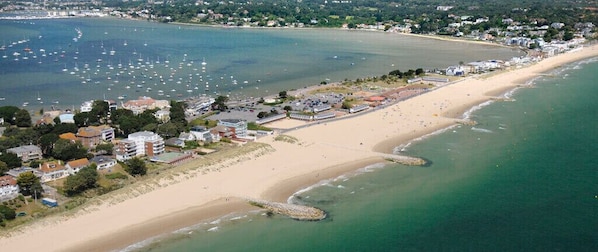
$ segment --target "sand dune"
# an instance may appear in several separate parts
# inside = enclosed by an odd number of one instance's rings
[[[269,136],[257,140],[269,147],[245,154],[230,161],[191,171],[174,180],[154,182],[152,189],[120,202],[107,200],[73,216],[52,217],[24,228],[8,237],[0,238],[0,245],[3,251],[101,251],[117,249],[152,236],[196,223],[203,219],[212,218],[234,211],[246,211],[253,208],[243,203],[239,198],[258,198],[283,201],[295,191],[323,179],[334,177],[370,164],[384,161],[379,153],[389,152],[397,145],[455,124],[466,110],[526,82],[544,72],[567,63],[598,55],[598,46],[591,46],[575,52],[563,54],[520,69],[509,70],[490,76],[469,77],[458,82],[376,111],[348,119],[322,123],[285,133],[297,140],[293,143],[275,140],[277,136]]]

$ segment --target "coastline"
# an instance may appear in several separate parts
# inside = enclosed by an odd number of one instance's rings
[[[212,165],[223,169],[193,176],[176,184],[171,184],[123,202],[112,205],[105,204],[71,218],[59,218],[54,225],[31,226],[10,237],[0,239],[0,245],[7,250],[81,251],[110,250],[110,246],[121,249],[123,244],[132,244],[156,235],[156,231],[169,232],[160,228],[175,229],[239,210],[244,206],[234,199],[230,204],[221,204],[222,199],[251,197],[282,201],[299,189],[316,183],[382,160],[380,153],[413,140],[456,124],[464,113],[473,107],[494,98],[500,93],[505,93],[546,72],[567,64],[587,58],[598,56],[598,46],[594,45],[575,52],[559,55],[520,69],[509,70],[486,78],[482,76],[469,78],[393,105],[353,118],[315,125],[287,133],[300,141],[294,144],[276,141],[273,136],[263,138],[258,141],[269,144],[275,151],[223,166],[218,164]],[[119,237],[119,242],[113,242],[110,237]],[[134,230],[136,235],[122,236]],[[26,242],[32,239],[37,243]],[[356,134],[355,129],[362,131]]]

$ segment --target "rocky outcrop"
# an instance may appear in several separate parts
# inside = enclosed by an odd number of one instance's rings
[[[267,210],[273,213],[284,215],[297,220],[317,221],[322,220],[326,218],[326,214],[323,210],[313,207],[298,205],[266,201],[262,200],[249,200],[249,203],[253,205]]]

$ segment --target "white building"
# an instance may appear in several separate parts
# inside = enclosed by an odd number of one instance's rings
[[[33,160],[37,160],[42,159],[42,153],[41,149],[37,146],[33,145],[28,145],[24,146],[16,147],[8,149],[7,148],[7,152],[10,153],[16,154],[23,162],[27,162]]]
[[[205,127],[201,126],[195,126],[190,129],[190,134],[194,135],[195,140],[206,142],[216,142],[220,141],[220,136],[217,134],[212,134],[210,130]]]
[[[218,125],[220,126],[221,125],[231,129],[234,129],[234,133],[237,137],[241,137],[242,138],[247,136],[247,122],[243,120],[237,119],[223,119],[218,121]]]
[[[3,201],[12,199],[17,197],[19,192],[19,187],[16,182],[16,180],[14,177],[7,175],[0,177],[0,201]]]
[[[85,101],[85,103],[84,101],[80,107],[80,112],[91,112],[93,107],[93,101]]]
[[[117,164],[116,160],[113,159],[108,156],[94,156],[90,161],[91,163],[95,163],[96,164],[96,168],[97,170],[101,170],[108,169],[115,166]]]
[[[116,156],[119,161],[127,160],[135,156],[153,156],[158,155],[164,152],[165,148],[164,139],[156,133],[146,131],[129,134],[127,140],[122,140],[118,143],[117,148],[117,154]]]

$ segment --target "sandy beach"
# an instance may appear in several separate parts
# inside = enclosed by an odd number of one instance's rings
[[[5,251],[108,251],[122,248],[148,238],[231,213],[245,212],[255,209],[244,202],[244,198],[257,198],[267,200],[284,201],[297,190],[360,168],[370,164],[385,162],[381,154],[389,153],[397,146],[458,123],[464,112],[505,92],[522,85],[541,74],[568,63],[598,56],[598,46],[594,45],[583,49],[549,58],[533,65],[486,76],[471,76],[457,82],[387,107],[347,119],[321,123],[284,133],[297,140],[294,142],[276,141],[276,135],[260,138],[257,142],[269,147],[233,158],[229,161],[178,174],[172,179],[158,179],[140,187],[150,186],[152,190],[139,190],[129,193],[127,200],[116,200],[104,199],[73,214],[54,216],[23,227],[0,238],[0,247]],[[286,125],[294,125],[287,122],[279,122]],[[188,163],[184,166],[194,166]]]

